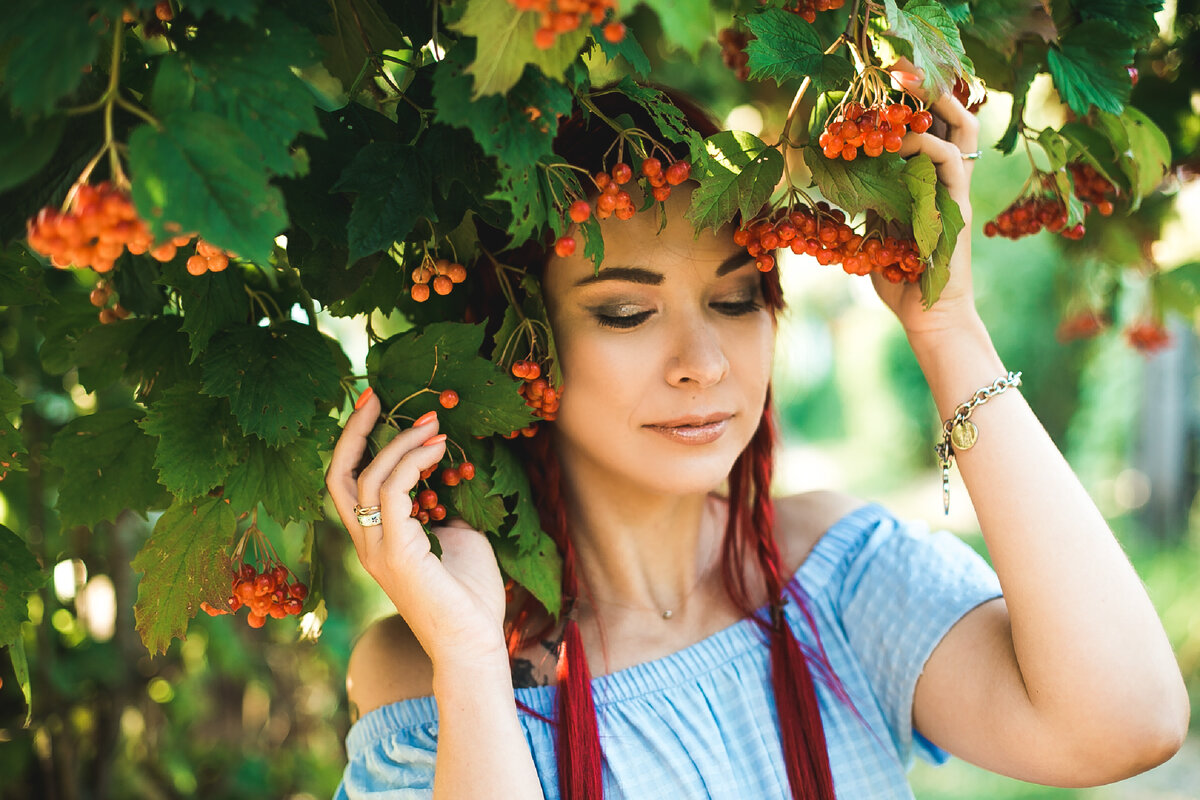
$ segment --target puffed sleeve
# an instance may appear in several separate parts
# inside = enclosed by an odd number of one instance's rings
[[[402,701],[372,710],[357,721],[346,736],[348,762],[334,800],[429,800],[433,793],[437,740],[436,706],[433,697]]]
[[[924,521],[904,521],[885,513],[848,566],[840,600],[843,624],[849,640],[880,703],[902,764],[910,767],[915,754],[934,764],[943,764],[950,756],[913,729],[912,710],[916,683],[936,645],[958,620],[983,602],[1001,595],[999,580],[990,565],[966,543],[946,530],[932,532]]]

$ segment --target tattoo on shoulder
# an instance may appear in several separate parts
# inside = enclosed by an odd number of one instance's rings
[[[539,683],[537,673],[532,662],[528,659],[519,658],[514,660],[512,670],[513,688],[530,688],[547,685],[547,680],[543,675],[541,683]]]

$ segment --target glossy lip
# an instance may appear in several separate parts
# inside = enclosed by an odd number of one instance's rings
[[[728,413],[717,412],[704,415],[692,415],[658,423],[649,424],[644,427],[665,428],[672,428],[684,426],[703,426],[726,420],[733,416]]]
[[[664,425],[649,425],[643,426],[678,443],[693,445],[699,445],[711,443],[721,437],[727,428],[731,418],[730,414],[713,414],[705,416],[696,416],[681,418]]]

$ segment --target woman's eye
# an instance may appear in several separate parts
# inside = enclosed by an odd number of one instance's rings
[[[714,308],[718,309],[720,312],[729,316],[739,316],[751,313],[764,307],[763,305],[755,299],[749,299],[744,301],[715,303],[712,304]]]
[[[617,315],[594,313],[599,325],[606,327],[622,329],[635,327],[645,321],[652,314],[651,310],[627,315]]]

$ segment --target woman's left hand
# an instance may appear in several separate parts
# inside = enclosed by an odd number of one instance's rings
[[[948,125],[948,137],[941,138],[930,133],[906,133],[900,155],[907,158],[923,153],[929,156],[935,166],[937,177],[958,205],[964,221],[949,266],[949,279],[938,299],[927,312],[924,308],[920,283],[891,283],[877,271],[871,271],[871,279],[879,296],[897,316],[909,337],[952,332],[965,323],[978,318],[974,302],[970,255],[972,215],[969,198],[969,185],[974,162],[963,158],[963,154],[978,152],[979,122],[951,93],[946,93],[928,107],[931,113]],[[914,69],[908,62],[900,62],[892,75],[912,95],[924,100],[925,94],[916,75],[900,71]]]

